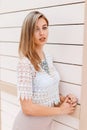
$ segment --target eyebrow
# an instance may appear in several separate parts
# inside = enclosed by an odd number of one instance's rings
[[[47,24],[43,24],[42,26],[49,26]],[[37,25],[36,27],[38,27]]]
[[[45,26],[47,26],[47,24],[42,25]]]

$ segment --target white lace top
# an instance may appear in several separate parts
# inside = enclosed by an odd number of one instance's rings
[[[39,104],[47,106],[54,106],[54,104],[58,104],[59,100],[60,102],[59,95],[59,81],[60,79],[59,74],[54,65],[53,66],[53,62],[51,56],[45,53],[46,60],[48,64],[49,70],[49,75],[44,69],[43,71],[42,67],[40,72],[36,71],[28,58],[24,57],[21,59],[19,59],[17,70],[17,81],[18,95],[19,99],[21,97],[22,99],[26,98],[24,99],[32,99],[33,102]]]

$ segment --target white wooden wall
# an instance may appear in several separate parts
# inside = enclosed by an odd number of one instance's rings
[[[38,10],[45,14],[46,15],[48,19],[50,24],[49,29],[49,35],[48,42],[45,47],[45,49],[51,53],[54,57],[54,63],[60,73],[61,79],[60,85],[60,89],[61,93],[65,95],[69,93],[72,93],[77,96],[78,100],[78,104],[76,112],[72,115],[68,116],[58,116],[54,118],[54,126],[53,130],[79,130],[79,124],[80,116],[79,118],[80,110],[80,98],[81,94],[82,78],[83,53],[84,29],[84,18],[85,0],[40,0],[42,1],[36,0],[38,1],[24,0],[20,1],[16,0],[1,0],[0,11],[0,73],[1,73],[0,77],[1,83],[0,81],[1,89],[1,101],[1,130],[12,130],[12,125],[14,121],[15,117],[19,110],[19,104],[17,100],[16,92],[14,92],[16,88],[16,68],[18,57],[18,47],[20,35],[21,26],[23,21],[25,17],[30,11],[34,10]]]

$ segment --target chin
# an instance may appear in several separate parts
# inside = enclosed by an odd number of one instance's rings
[[[47,42],[42,42],[41,45],[45,45],[46,43]]]
[[[46,41],[42,41],[44,42],[37,42],[37,46],[42,46],[46,44]]]

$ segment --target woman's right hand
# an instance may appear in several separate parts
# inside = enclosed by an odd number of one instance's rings
[[[76,105],[68,103],[67,100],[68,102],[68,97],[66,97],[64,102],[59,106],[60,108],[60,112],[61,116],[63,114],[72,114],[74,111],[76,107]]]

